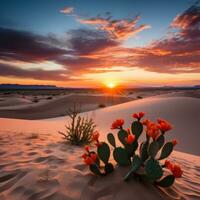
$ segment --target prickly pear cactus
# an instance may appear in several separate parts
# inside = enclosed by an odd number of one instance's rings
[[[115,138],[113,134],[111,133],[110,133],[107,135],[107,139],[110,144],[115,148],[116,146]]]
[[[171,187],[169,186],[173,185],[174,181],[175,181],[175,177],[173,175],[169,175],[165,177],[159,181],[155,182],[155,184],[161,187]]]
[[[111,152],[110,147],[113,151],[113,157],[116,163],[120,166],[129,166],[130,168],[123,180],[127,181],[131,178],[139,177],[141,180],[150,182],[156,186],[161,187],[170,187],[174,182],[176,178],[180,178],[183,173],[179,165],[175,165],[166,159],[164,165],[162,160],[168,157],[172,152],[174,147],[177,143],[177,141],[173,140],[170,142],[165,142],[165,137],[166,131],[171,130],[171,125],[164,120],[159,119],[157,123],[152,122],[148,120],[142,122],[141,119],[145,114],[141,112],[139,113],[134,113],[133,117],[137,120],[132,122],[131,127],[131,132],[129,128],[127,131],[123,129],[124,119],[116,120],[111,129],[118,129],[117,135],[119,143],[116,142],[115,135],[111,133],[107,134],[107,138],[109,145],[105,142],[99,142],[98,138],[99,134],[95,133],[94,137],[95,143],[97,147],[97,153],[90,151],[88,147],[84,149],[87,151],[83,156],[85,162],[89,167],[92,173],[99,176],[104,176],[114,171],[114,165],[109,160]],[[140,137],[144,131],[146,140],[140,143]],[[167,173],[169,175],[162,176]],[[169,171],[166,173],[164,172]]]
[[[161,156],[160,154],[159,160],[165,159],[166,158],[170,155],[173,150],[174,144],[173,146],[172,142],[167,142],[163,147],[161,151]]]
[[[162,168],[157,160],[156,160],[152,158],[151,157],[148,161],[147,159],[147,162],[145,166],[145,171],[147,176],[150,180],[151,181],[155,181],[161,178],[163,174],[163,172]]]
[[[128,153],[127,150],[121,147],[116,147],[118,148],[115,148],[113,152],[113,156],[116,162],[121,166],[125,166],[130,165],[131,161],[130,163],[130,158]]]
[[[149,157],[150,156],[153,158],[155,158],[156,154],[157,155],[159,148],[159,143],[156,141],[152,141],[154,142],[150,143],[148,150]]]
[[[107,165],[110,155],[110,149],[107,143],[103,142],[102,141],[101,145],[98,146],[97,151],[99,159],[103,161],[105,165],[106,163]]]
[[[136,136],[136,139],[138,139],[142,133],[143,131],[143,127],[142,123],[138,121],[134,121],[131,126],[132,133]]]
[[[128,132],[122,129],[118,131],[118,138],[121,143],[125,146],[127,144],[126,139],[128,136]]]

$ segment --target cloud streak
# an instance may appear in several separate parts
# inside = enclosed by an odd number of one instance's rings
[[[74,8],[72,7],[64,7],[64,8],[60,10],[60,13],[68,14],[72,14],[74,12]]]
[[[128,19],[113,20],[111,16],[104,18],[99,17],[87,19],[78,19],[81,23],[97,27],[97,29],[90,29],[82,28],[70,31],[66,33],[66,38],[60,39],[55,36],[43,36],[34,34],[29,32],[0,28],[0,59],[14,64],[0,63],[0,76],[12,76],[16,77],[49,80],[71,80],[71,77],[80,77],[85,73],[99,73],[111,71],[118,72],[135,68],[141,68],[147,71],[162,73],[180,74],[181,73],[200,73],[200,8],[197,3],[181,14],[177,15],[169,25],[169,29],[173,34],[164,36],[165,38],[155,41],[146,47],[134,48],[128,48],[123,46],[123,41],[149,27],[149,25],[143,25],[137,26],[139,15],[132,19]],[[30,70],[18,68],[15,64],[16,61],[21,61],[29,63],[40,63],[46,61],[50,61],[59,64],[64,68],[60,70],[48,71],[38,69]]]
[[[136,26],[138,21],[140,18],[140,16],[137,16],[132,19],[125,19],[113,20],[111,16],[110,16],[106,18],[98,17],[87,19],[79,19],[79,22],[83,24],[93,25],[97,26],[97,29],[102,30],[108,33],[112,39],[123,40],[135,35],[140,32],[151,27],[150,25],[144,25]]]

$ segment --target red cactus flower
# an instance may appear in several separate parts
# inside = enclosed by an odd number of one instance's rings
[[[84,159],[86,159],[87,155],[85,152],[81,157]]]
[[[138,114],[136,113],[133,114],[132,117],[138,119],[139,120],[146,114],[143,112],[139,112]]]
[[[139,118],[141,118],[146,114],[144,112],[139,112]]]
[[[88,153],[90,149],[90,148],[87,144],[84,148]]]
[[[146,126],[151,122],[147,119],[146,119],[142,121],[142,124]]]
[[[135,113],[131,116],[134,118],[139,119],[139,117],[137,113]]]
[[[90,155],[91,159],[95,162],[97,158],[97,154],[95,153],[91,153]]]
[[[125,141],[128,143],[126,144],[132,144],[135,140],[135,135],[131,134],[130,133],[126,139],[125,137]]]
[[[152,122],[148,121],[148,124],[146,125],[147,127],[146,131],[147,135],[153,139],[154,140],[156,140],[160,134],[159,130],[156,124]]]
[[[172,171],[173,175],[177,178],[180,178],[182,176],[183,172],[181,168],[179,167],[181,166],[175,165],[174,164]]]
[[[161,119],[156,120],[158,121],[158,125],[157,125],[161,132],[163,133],[172,129],[172,127],[169,122],[166,121]]]
[[[122,119],[119,119],[115,120],[112,124],[111,129],[122,129],[123,123],[124,125],[124,120]]]
[[[94,160],[90,157],[89,156],[84,159],[84,162],[86,165],[90,165],[94,163]]]
[[[170,161],[166,160],[165,163],[165,167],[170,170],[174,169],[173,168],[173,165]]]
[[[94,141],[98,141],[100,135],[98,131],[95,131],[92,135],[92,140]]]
[[[174,146],[177,144],[177,139],[176,141],[175,139],[171,141]]]

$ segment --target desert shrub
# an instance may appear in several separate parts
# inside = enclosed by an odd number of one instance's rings
[[[39,134],[35,133],[32,133],[31,135],[26,138],[29,139],[38,139],[39,138]]]
[[[96,124],[95,126],[94,122],[92,118],[84,117],[82,117],[78,114],[76,110],[75,109],[72,111],[68,111],[67,113],[70,118],[70,122],[66,125],[65,124],[66,129],[66,133],[60,132],[59,130],[59,134],[63,135],[65,139],[74,145],[80,145],[87,144],[92,142],[92,134],[95,130]]]
[[[106,105],[102,103],[103,104],[99,104],[98,107],[99,108],[105,108],[106,106]]]
[[[167,160],[165,160],[172,152],[174,147],[177,143],[177,140],[167,141],[165,139],[165,133],[173,128],[168,122],[164,120],[158,119],[157,123],[147,120],[141,121],[142,117],[145,116],[143,112],[133,114],[133,121],[130,128],[125,130],[123,127],[125,121],[122,119],[115,120],[112,124],[111,129],[118,129],[117,136],[119,141],[122,145],[118,145],[115,140],[115,135],[111,133],[107,134],[107,139],[110,145],[105,142],[99,142],[99,133],[93,133],[93,139],[96,143],[97,151],[91,151],[89,146],[84,147],[86,152],[82,155],[84,160],[85,164],[87,164],[92,173],[101,176],[106,175],[112,172],[114,168],[113,164],[109,162],[111,151],[111,146],[113,150],[112,152],[115,162],[120,166],[129,166],[129,170],[124,178],[125,181],[135,177],[139,178],[141,180],[150,182],[157,186],[163,187],[167,187],[171,186],[174,182],[176,178],[180,178],[183,173],[179,165],[174,164]],[[139,139],[143,133],[147,137],[143,142],[139,143]]]
[[[45,99],[49,100],[54,99],[52,98],[54,97],[50,96]]]
[[[35,98],[31,101],[34,103],[38,103],[39,101],[40,100],[36,97],[33,97]]]

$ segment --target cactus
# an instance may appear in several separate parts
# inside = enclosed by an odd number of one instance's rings
[[[147,162],[145,166],[145,170],[148,177],[149,177],[150,181],[155,181],[161,178],[163,174],[163,171],[161,166],[160,166],[158,161],[152,158],[151,157],[148,161],[147,159]]]
[[[128,151],[129,155],[129,156],[133,156],[134,155],[136,150],[138,147],[138,143],[139,142],[135,141],[131,144],[127,144],[125,145],[125,149]]]
[[[167,142],[163,147],[161,151],[161,156],[160,154],[159,160],[161,160],[169,156],[173,150],[173,146],[174,146],[172,142]]]
[[[118,134],[118,138],[121,143],[125,146],[127,144],[125,140],[126,137],[127,139],[128,133],[128,132],[123,129],[122,129],[120,130],[119,130]]]
[[[103,175],[100,170],[98,166],[95,164],[93,164],[89,166],[91,172],[95,173],[94,174],[99,176]]]
[[[147,152],[148,146],[148,141],[147,141],[145,142],[144,142],[141,144],[140,153],[141,160],[144,162],[148,157],[148,150]]]
[[[114,168],[112,164],[113,163],[108,163],[106,164],[105,165],[105,174],[109,174],[109,173],[113,172]]]
[[[107,143],[103,142],[98,146],[97,151],[99,159],[103,161],[105,165],[106,163],[107,165],[110,155],[110,149]]]
[[[169,175],[165,177],[159,181],[155,182],[155,184],[161,187],[169,187],[174,183],[175,179],[176,178],[172,175]]]
[[[150,143],[148,150],[148,154],[153,158],[155,158],[156,155],[159,149],[159,143],[156,141],[152,141],[154,142]]]
[[[127,181],[134,172],[135,172],[141,167],[142,161],[138,155],[135,155],[132,160],[131,165],[131,169],[124,178],[125,181]]]
[[[116,146],[115,138],[113,134],[111,133],[110,133],[107,135],[107,139],[110,144],[115,148]]]
[[[159,161],[169,156],[173,150],[173,146],[177,144],[176,140],[169,142],[165,142],[165,132],[171,129],[171,125],[163,120],[158,120],[158,124],[155,123],[148,120],[144,120],[142,124],[140,121],[144,113],[142,112],[133,116],[138,121],[134,121],[131,126],[131,132],[124,130],[122,126],[124,123],[124,119],[116,120],[112,126],[112,129],[119,129],[118,134],[118,138],[122,146],[116,146],[116,142],[115,137],[112,133],[108,133],[107,138],[108,142],[113,148],[113,157],[116,162],[121,166],[131,166],[129,171],[124,178],[126,182],[130,177],[138,178],[141,180],[150,182],[156,186],[163,187],[170,187],[174,182],[176,178],[180,178],[183,172],[179,166],[174,164],[167,160],[166,160],[164,165],[159,163]],[[89,145],[85,147],[86,153],[82,155],[85,163],[95,175],[102,176],[106,175],[113,172],[114,168],[113,163],[109,162],[110,154],[110,148],[108,144],[104,142],[99,142],[99,133],[95,132],[92,137],[97,147],[97,153],[90,151]],[[139,155],[136,154],[138,147],[138,140],[143,131],[143,125],[147,126],[145,130],[146,134],[146,140],[141,143],[139,150]],[[165,168],[172,172],[170,175],[164,176],[163,175]],[[157,155],[160,150],[159,157]]]
[[[130,164],[130,160],[129,155],[127,151],[126,149],[125,151],[125,149],[121,147],[116,147],[118,148],[115,148],[113,152],[113,156],[115,160],[118,164],[122,166],[126,166]]]
[[[160,150],[163,145],[165,141],[164,136],[162,133],[157,139],[156,141],[157,141],[159,145],[159,148]]]
[[[131,129],[133,134],[135,134],[136,138],[137,139],[138,139],[140,135],[141,135],[143,131],[143,127],[142,123],[138,121],[134,121],[132,124]]]

